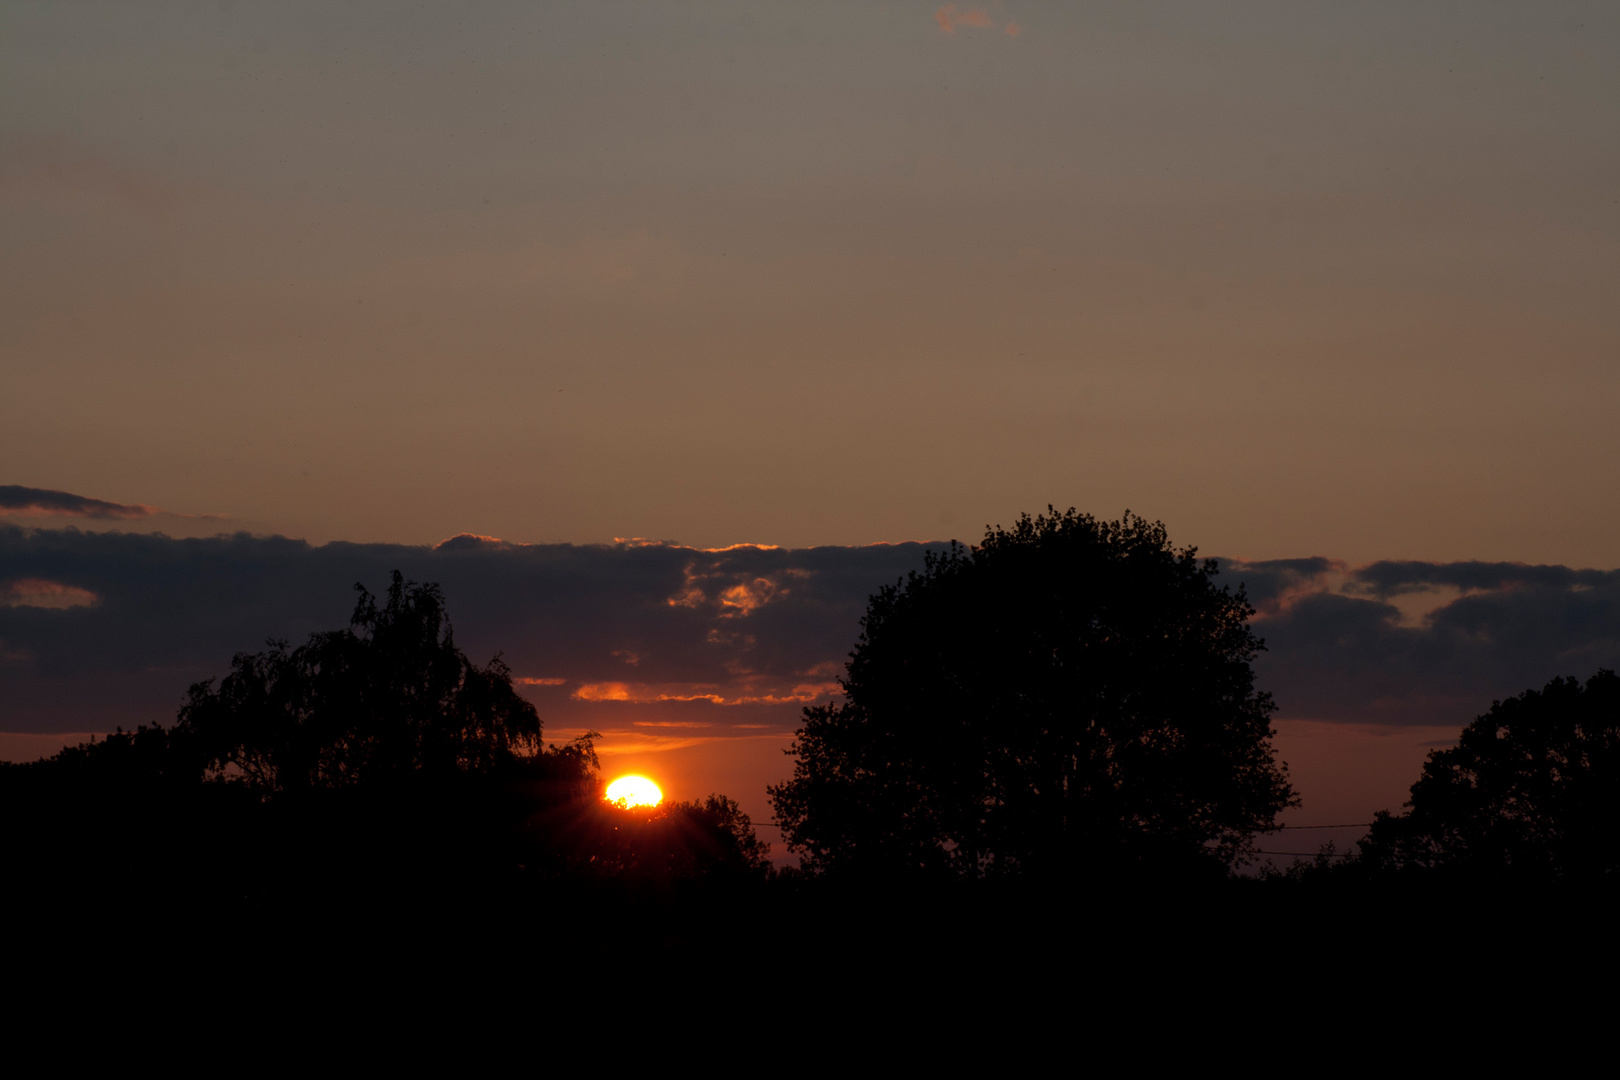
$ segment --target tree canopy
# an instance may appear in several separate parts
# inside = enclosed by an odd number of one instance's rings
[[[1245,594],[1216,586],[1217,566],[1171,546],[1163,526],[1127,514],[1117,523],[1050,509],[1048,514],[988,530],[982,544],[929,555],[923,570],[871,597],[860,638],[847,663],[841,703],[807,708],[793,748],[794,776],[770,791],[786,840],[811,869],[936,874],[948,877],[1049,876],[1112,865],[1202,863],[1208,855],[1230,862],[1294,797],[1271,748],[1270,696],[1256,691],[1251,662],[1262,645],[1249,628]]]
[[[714,793],[704,799],[693,801],[663,801],[655,806],[621,806],[597,799],[587,820],[582,821],[573,836],[574,850],[588,861],[592,872],[626,881],[656,883],[710,879],[761,880],[770,874],[769,844],[759,840],[747,815],[735,800]]]
[[[25,835],[12,860],[69,895],[112,889],[209,889],[226,896],[293,896],[307,892],[448,897],[471,882],[593,880],[640,886],[761,881],[770,875],[768,852],[737,803],[723,796],[629,811],[605,802],[592,732],[564,746],[542,747],[540,716],[516,691],[499,656],[479,667],[458,648],[438,585],[407,582],[397,571],[382,601],[361,586],[349,628],[313,634],[297,649],[275,640],[262,652],[236,654],[227,676],[193,685],[173,727],[121,731],[28,765],[0,765],[0,816]]]
[[[1620,676],[1602,669],[1582,684],[1575,678],[1556,678],[1543,687],[1497,703],[1463,730],[1456,747],[1431,752],[1402,814],[1380,813],[1362,847],[1363,858],[1375,869],[1436,869],[1455,874],[1541,880],[1604,878],[1620,873]]]
[[[266,793],[340,787],[409,776],[488,772],[499,764],[540,751],[542,726],[534,706],[514,691],[509,670],[498,656],[479,668],[457,647],[438,585],[407,583],[397,571],[382,605],[362,585],[349,628],[312,635],[306,644],[290,650],[285,642],[272,642],[265,652],[236,655],[229,676],[192,685],[175,730],[176,738],[189,744],[212,775],[243,782]]]

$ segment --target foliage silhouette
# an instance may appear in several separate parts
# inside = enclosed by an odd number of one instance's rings
[[[1167,868],[1229,865],[1295,799],[1270,746],[1270,695],[1256,692],[1250,662],[1263,645],[1250,631],[1244,593],[1215,587],[1216,565],[1170,546],[1163,526],[1127,514],[1118,523],[1049,508],[1049,514],[988,530],[982,545],[929,556],[924,571],[873,595],[843,681],[843,703],[807,708],[793,748],[794,777],[769,791],[785,837],[811,871],[923,874],[949,878],[1054,877],[1106,867]]]
[[[1380,812],[1362,845],[1362,860],[1370,872],[1437,870],[1453,876],[1488,877],[1526,881],[1611,879],[1620,873],[1620,676],[1602,669],[1582,684],[1575,678],[1556,678],[1543,687],[1494,704],[1464,730],[1454,748],[1431,752],[1402,815]]]
[[[290,651],[285,642],[271,642],[268,651],[235,656],[231,673],[216,686],[212,680],[193,685],[174,732],[200,755],[210,776],[243,783],[265,795],[309,789],[336,788],[408,777],[486,772],[541,750],[541,724],[534,706],[514,691],[509,670],[498,656],[480,669],[456,647],[439,586],[408,584],[396,570],[384,605],[362,587],[349,629],[313,634],[306,644]]]
[[[575,841],[575,855],[590,873],[628,882],[663,884],[679,881],[723,878],[762,880],[770,874],[769,845],[759,840],[750,820],[734,800],[713,793],[704,800],[690,802],[664,801],[654,807],[620,805],[597,799]]]
[[[409,583],[396,572],[384,602],[361,589],[349,629],[314,634],[298,649],[273,641],[264,652],[236,655],[228,676],[192,685],[175,726],[117,733],[30,764],[0,766],[0,815],[12,835],[11,870],[32,883],[43,907],[109,895],[212,896],[222,911],[243,901],[314,912],[344,900],[366,908],[412,901],[475,908],[500,891],[539,885],[761,881],[769,875],[767,851],[736,803],[720,795],[633,814],[605,803],[593,731],[566,745],[542,745],[539,714],[513,688],[510,672],[498,657],[479,668],[458,649],[438,586]]]
[[[24,763],[0,763],[0,819],[6,827],[8,867],[16,885],[27,887],[42,907],[134,889],[161,878],[190,879],[220,872],[224,851],[239,851],[253,829],[257,799],[244,788],[202,784],[200,761],[167,729],[143,726],[134,732],[118,731],[99,740],[66,748],[50,759]]]

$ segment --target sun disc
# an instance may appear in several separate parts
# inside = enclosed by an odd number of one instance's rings
[[[650,780],[642,776],[630,775],[618,778],[609,785],[606,791],[607,800],[627,807],[640,806],[656,806],[662,801],[662,791]]]

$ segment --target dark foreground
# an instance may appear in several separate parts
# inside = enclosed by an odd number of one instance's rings
[[[1349,1004],[1364,1015],[1420,1015],[1485,998],[1532,1007],[1608,1001],[1617,942],[1614,887],[1522,888],[1431,882],[1320,886],[1288,880],[1082,884],[1060,889],[999,886],[932,888],[792,879],[693,882],[543,881],[514,872],[463,877],[408,873],[364,882],[338,875],[274,883],[247,894],[195,879],[55,882],[12,878],[5,891],[11,982],[30,981],[63,1007],[92,1010],[157,1000],[201,1010],[299,1007],[318,1012],[378,1009],[386,1003],[530,1016],[590,1001],[658,1000],[660,1008],[740,1014],[765,1027],[808,1010],[841,1012],[862,1023],[878,1012],[933,1011],[949,1024],[1011,1009],[1066,1011],[1072,1025],[1151,1012],[1225,1014],[1250,1025]]]

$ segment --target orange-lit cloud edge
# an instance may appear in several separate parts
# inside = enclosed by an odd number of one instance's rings
[[[91,607],[100,603],[100,598],[96,593],[81,587],[41,578],[21,578],[0,583],[0,607],[30,607],[46,609],[64,609],[78,607]]]
[[[626,680],[581,680],[570,695],[575,701],[644,704],[703,701],[722,706],[807,704],[828,699],[842,689],[835,679],[837,664],[823,663],[797,673],[800,680],[786,686],[769,685],[747,670],[738,670],[729,685],[715,682],[653,682]],[[662,602],[668,607],[709,608],[721,620],[745,620],[763,607],[792,595],[792,582],[807,580],[814,572],[800,567],[786,567],[773,574],[754,574],[739,583],[721,566],[700,567],[696,558],[683,569],[684,584]],[[655,548],[691,552],[694,556],[783,550],[779,545],[743,543],[711,548],[686,546],[673,541],[615,537],[614,547]],[[537,545],[515,544],[496,537],[462,532],[435,545],[435,552],[491,547],[518,549]],[[566,677],[551,675],[524,675],[514,680],[522,686],[559,687],[573,681]],[[711,628],[706,639],[715,643],[738,639],[740,634]],[[640,663],[640,656],[629,650],[613,650],[612,655],[631,667]],[[888,541],[858,546],[872,548],[895,546]]]
[[[934,13],[933,17],[941,33],[954,34],[959,26],[977,29],[993,29],[996,24],[989,13],[984,7],[958,8],[954,3],[939,7]],[[1006,36],[1017,37],[1022,31],[1022,26],[1015,22],[1008,22],[1003,29]]]
[[[702,682],[576,679],[558,675],[519,675],[513,681],[520,686],[549,689],[572,686],[566,698],[582,707],[629,706],[637,709],[668,705],[703,704],[725,708],[741,706],[803,706],[832,700],[841,691],[838,662],[826,661],[798,673],[798,679],[782,686],[744,669],[734,670],[734,680]],[[660,718],[635,719],[626,724],[619,722],[548,726],[548,734],[565,741],[592,732],[599,736],[596,751],[606,757],[668,752],[726,740],[753,739],[786,740],[797,723],[760,724]],[[682,586],[663,601],[666,607],[708,609],[721,620],[744,620],[769,604],[792,595],[792,582],[808,579],[812,571],[790,566],[774,574],[754,574],[739,583],[720,566],[700,567],[696,558],[684,570]],[[615,537],[612,545],[592,546],[623,548],[659,548],[690,553],[695,557],[784,550],[779,544],[739,543],[716,547],[694,547],[674,541],[636,537]],[[498,548],[510,550],[539,546],[513,542],[483,534],[464,532],[440,542],[433,550],[446,551]],[[738,640],[752,641],[752,635],[710,629],[706,639],[715,643]],[[611,654],[632,668],[641,662],[637,652],[622,649]],[[876,542],[856,547],[885,548],[904,542]]]

